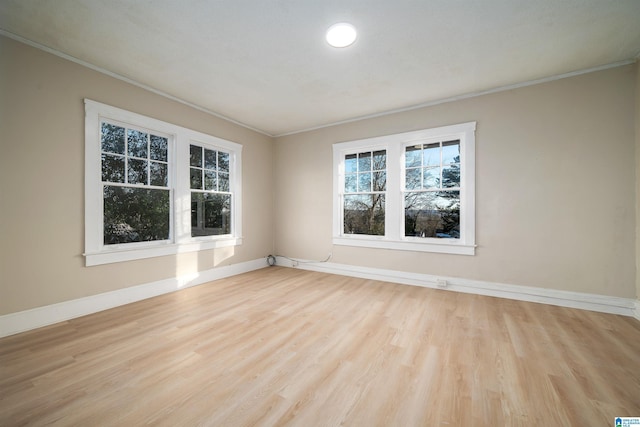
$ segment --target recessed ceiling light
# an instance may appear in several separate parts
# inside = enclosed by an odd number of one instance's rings
[[[348,23],[338,23],[331,26],[327,31],[326,35],[326,39],[329,44],[334,47],[340,48],[350,46],[355,40],[357,35],[356,30],[354,26]]]

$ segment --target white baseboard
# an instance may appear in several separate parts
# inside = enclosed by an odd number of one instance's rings
[[[447,290],[527,301],[636,317],[640,322],[640,300],[583,293],[497,283],[373,268],[333,263],[315,263],[302,261],[296,262],[278,256],[277,264],[282,266],[341,275],[433,288],[438,288],[437,279],[447,280]],[[152,297],[266,267],[266,260],[261,258],[252,261],[215,268],[191,275],[168,279],[46,306],[0,316],[0,338],[108,309]]]
[[[558,290],[465,279],[414,273],[326,262],[310,262],[303,260],[296,261],[278,256],[277,265],[308,270],[410,285],[468,293],[526,301],[628,316],[633,316],[640,320],[640,301],[634,299]],[[438,288],[437,279],[444,279],[447,283],[446,288]]]
[[[193,286],[259,269],[268,266],[264,257],[255,260],[216,268],[181,277],[167,279],[73,300],[0,316],[0,337],[7,336],[97,312]]]

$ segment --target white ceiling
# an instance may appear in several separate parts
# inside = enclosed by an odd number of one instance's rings
[[[509,86],[635,59],[640,51],[640,0],[134,0],[0,0],[0,33],[69,56],[270,135],[280,135]],[[359,32],[357,42],[348,48],[332,49],[323,38],[328,26],[344,20],[355,25]]]

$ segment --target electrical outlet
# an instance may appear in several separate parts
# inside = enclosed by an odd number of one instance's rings
[[[439,278],[436,280],[436,284],[438,288],[446,288],[448,285],[448,283],[446,279],[443,279]]]

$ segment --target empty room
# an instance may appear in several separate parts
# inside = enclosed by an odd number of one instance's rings
[[[640,424],[640,4],[638,0],[461,0],[278,0],[196,1],[0,0],[0,426],[559,426],[618,426]]]

